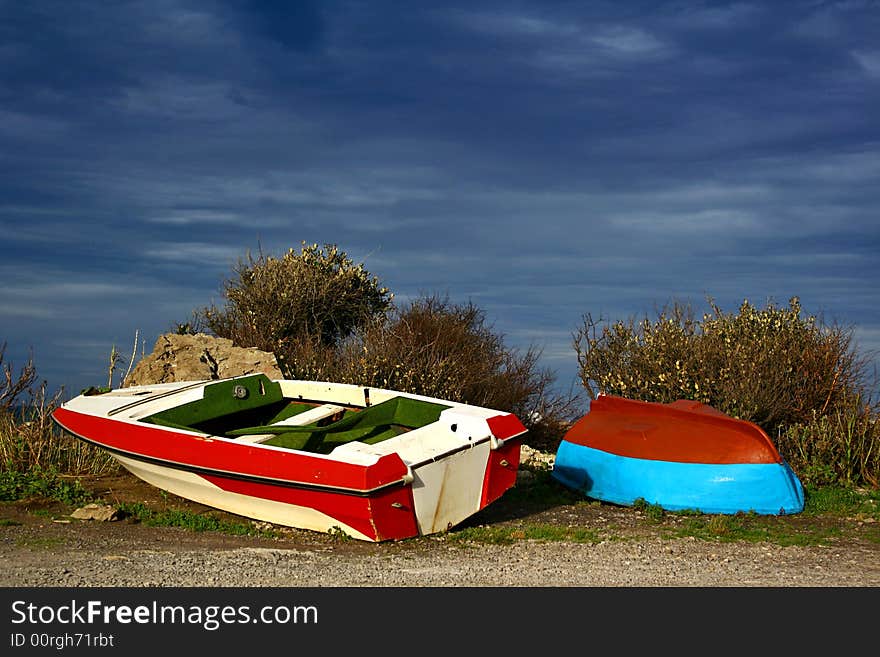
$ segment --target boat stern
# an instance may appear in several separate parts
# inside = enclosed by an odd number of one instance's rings
[[[420,534],[429,534],[448,530],[487,506],[515,484],[520,458],[521,439],[526,430],[518,418],[511,414],[498,414],[487,417],[484,410],[459,407],[442,412],[440,420],[461,443],[442,458],[427,460],[414,467],[413,494]]]

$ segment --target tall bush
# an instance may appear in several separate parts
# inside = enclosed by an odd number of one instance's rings
[[[194,311],[195,322],[221,337],[229,338],[238,346],[254,347],[275,353],[282,368],[289,362],[294,362],[301,342],[316,349],[333,347],[359,327],[382,315],[391,307],[393,295],[360,264],[356,263],[335,245],[327,244],[323,246],[302,244],[300,251],[290,249],[279,258],[261,253],[255,257],[249,254],[234,267],[233,276],[223,282],[223,306],[213,305]]]
[[[393,389],[503,410],[516,414],[529,429],[528,441],[531,446],[555,449],[575,410],[576,398],[553,391],[554,374],[539,367],[540,351],[533,347],[522,351],[506,347],[502,334],[495,332],[487,322],[485,312],[472,303],[456,304],[438,295],[422,296],[393,311],[383,320],[374,322],[345,344],[338,357],[338,378],[352,383]]]
[[[594,397],[598,391],[658,402],[669,402],[679,398],[691,399],[712,405],[730,415],[756,423],[774,432],[779,427],[810,420],[814,412],[825,413],[848,405],[850,396],[860,391],[864,384],[866,362],[852,347],[852,329],[823,323],[814,316],[802,317],[799,299],[793,296],[786,309],[770,302],[761,310],[745,299],[737,313],[726,313],[710,299],[710,311],[697,320],[690,305],[675,302],[659,311],[656,318],[630,319],[600,326],[587,315],[574,340],[581,381]]]
[[[576,412],[577,396],[555,392],[553,372],[539,367],[540,351],[533,347],[520,351],[506,347],[503,336],[488,326],[484,312],[473,304],[455,304],[437,295],[426,295],[397,308],[389,290],[335,245],[325,245],[323,249],[304,245],[299,253],[289,250],[281,259],[262,255],[240,261],[224,284],[224,304],[195,310],[190,321],[177,326],[182,333],[205,329],[240,346],[251,346],[274,353],[286,377],[334,381],[392,389],[494,408],[516,414],[529,428],[528,444],[554,450]]]
[[[824,460],[837,479],[875,481],[880,437],[876,429],[877,406],[868,398],[867,359],[854,349],[852,328],[826,323],[814,316],[803,316],[799,298],[792,297],[786,309],[770,302],[761,310],[745,299],[736,313],[724,312],[712,299],[708,299],[710,310],[697,319],[691,305],[676,301],[661,309],[654,320],[646,316],[602,324],[587,314],[573,337],[581,381],[593,399],[599,392],[666,404],[679,398],[704,402],[731,416],[756,423],[775,439],[787,458],[816,473],[822,469],[817,464]],[[857,445],[860,454],[847,453],[848,465],[842,467],[834,449],[816,449],[820,440]],[[850,427],[846,433],[831,431],[831,427]]]

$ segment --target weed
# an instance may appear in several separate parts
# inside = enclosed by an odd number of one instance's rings
[[[65,539],[60,537],[29,536],[31,537],[19,537],[16,541],[16,546],[25,547],[36,549],[53,549],[61,546],[65,543]]]
[[[328,536],[332,539],[337,542],[347,542],[353,540],[351,536],[344,531],[341,527],[337,526],[332,526],[326,532]]]
[[[38,497],[53,499],[68,505],[76,505],[93,501],[93,496],[81,484],[78,480],[63,476],[53,469],[35,468],[25,472],[21,472],[9,469],[0,471],[0,501],[10,501]]]
[[[27,474],[32,471],[36,473],[53,471],[68,474],[98,473],[110,471],[118,467],[108,454],[59,430],[52,421],[52,413],[60,403],[62,390],[50,396],[46,390],[46,383],[36,385],[36,371],[31,360],[22,368],[18,378],[14,374],[11,365],[3,362],[4,346],[0,346],[0,437],[0,460],[3,470]]]
[[[481,526],[469,527],[448,533],[450,539],[460,543],[511,544],[520,540],[529,540],[553,542],[558,541],[581,543],[597,543],[603,540],[601,535],[596,529],[579,527],[538,524],[539,525],[507,526]]]
[[[648,519],[657,522],[661,521],[664,517],[666,512],[661,505],[654,503],[649,503],[643,498],[638,498],[633,502],[632,507],[636,510],[645,514]]]
[[[874,489],[859,489],[835,487],[823,487],[817,488],[807,487],[805,494],[805,506],[803,514],[815,516],[822,515],[853,516],[861,514],[880,522],[880,490]]]
[[[707,531],[714,536],[729,536],[734,530],[734,521],[730,516],[722,515],[714,515],[709,518],[705,525]]]
[[[251,522],[225,520],[212,513],[199,513],[173,508],[158,511],[150,508],[141,503],[124,503],[118,506],[123,515],[134,521],[153,527],[178,527],[198,532],[210,531],[241,536],[245,535],[254,536],[274,537],[275,533],[270,530],[257,529]]]

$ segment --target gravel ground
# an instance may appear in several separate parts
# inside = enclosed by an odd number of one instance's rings
[[[451,546],[439,540],[436,545],[358,550],[330,547],[306,548],[224,546],[205,549],[177,531],[164,529],[161,543],[150,547],[118,544],[107,540],[88,541],[77,547],[62,550],[13,546],[4,541],[0,555],[0,586],[205,586],[228,587],[259,586],[333,587],[480,586],[566,586],[589,587],[618,586],[774,586],[880,586],[880,562],[877,549],[869,546],[824,547],[781,547],[769,544],[737,543],[723,544],[692,540],[645,539],[585,544],[525,541],[503,546]]]
[[[418,587],[880,587],[880,528],[872,518],[833,518],[825,529],[829,542],[819,546],[782,546],[769,542],[733,541],[669,538],[682,519],[671,515],[659,524],[633,509],[597,504],[559,504],[526,510],[507,503],[504,497],[473,518],[475,524],[516,527],[546,525],[588,528],[597,537],[595,542],[517,540],[510,544],[468,543],[445,534],[377,544],[287,528],[276,538],[231,535],[169,527],[152,527],[122,519],[110,522],[71,519],[69,513],[47,502],[28,501],[0,506],[0,587],[168,587],[175,586]],[[126,474],[113,480],[100,482],[115,498],[146,503],[155,509],[166,504],[214,514],[212,509],[170,497]],[[792,516],[769,521],[784,524],[789,533],[814,528],[818,519]]]

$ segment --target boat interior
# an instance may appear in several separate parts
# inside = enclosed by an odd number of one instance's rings
[[[283,396],[280,385],[261,373],[252,376],[221,381],[205,386],[203,398],[155,413],[142,419],[153,424],[231,438],[242,441],[326,454],[339,445],[353,441],[373,444],[436,421],[448,406],[403,396],[395,397],[367,407],[340,405],[317,400],[290,399]]]

